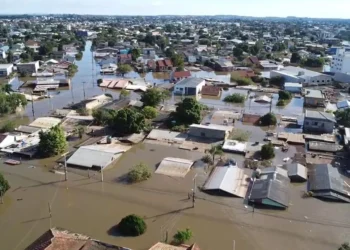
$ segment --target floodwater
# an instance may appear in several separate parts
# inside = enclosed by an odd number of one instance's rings
[[[200,158],[201,154],[181,150],[171,147],[145,143],[135,147],[124,155],[114,167],[104,172],[104,182],[100,182],[100,174],[98,173],[90,179],[79,170],[69,171],[67,183],[63,181],[64,176],[51,173],[41,167],[27,168],[37,162],[28,162],[18,166],[1,165],[0,170],[10,182],[12,188],[6,193],[4,205],[0,205],[0,228],[6,228],[0,235],[2,249],[14,250],[23,249],[46,230],[52,227],[60,227],[87,235],[110,243],[135,249],[147,249],[156,242],[164,239],[167,231],[170,239],[177,229],[190,228],[194,234],[192,242],[196,242],[204,249],[233,249],[250,250],[257,249],[261,250],[300,249],[321,250],[336,249],[339,244],[350,238],[350,213],[347,204],[326,203],[315,199],[300,199],[304,184],[291,187],[291,203],[288,211],[272,211],[255,209],[254,214],[250,207],[244,207],[243,199],[211,196],[197,190],[197,197],[195,208],[191,208],[192,204],[187,197],[193,186],[193,177],[197,174],[196,180],[199,187],[203,184],[207,174],[203,168],[195,168],[184,178],[173,178],[154,174],[150,180],[139,184],[129,185],[123,183],[123,177],[133,165],[139,163],[141,159],[154,171],[158,163],[165,157],[179,157],[196,160]],[[147,232],[142,236],[134,238],[116,236],[111,229],[125,216],[133,212],[144,217],[148,226]],[[49,203],[52,211],[52,217],[49,216]]]

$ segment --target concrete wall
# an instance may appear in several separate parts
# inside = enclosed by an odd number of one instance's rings
[[[214,130],[215,129],[197,128],[190,128],[189,133],[190,136],[202,137],[204,138],[213,139],[224,140],[226,137],[226,131]]]
[[[308,82],[309,85],[322,85],[331,84],[333,81],[332,76],[326,75],[321,75],[319,76],[311,77],[309,81]]]
[[[20,64],[17,65],[17,72],[22,73],[22,72],[25,73],[23,72],[30,73],[37,73],[37,71],[39,67],[39,62],[35,62],[37,63]]]
[[[330,121],[316,119],[310,118],[305,118],[304,122],[304,126],[303,128],[305,132],[309,132],[326,133],[333,133],[334,125],[334,123]]]
[[[322,98],[305,97],[304,98],[304,105],[306,106],[323,107],[325,106],[325,100]]]

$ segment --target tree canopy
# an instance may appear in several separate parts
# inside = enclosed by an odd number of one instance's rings
[[[141,102],[143,102],[144,106],[148,106],[155,107],[159,105],[163,99],[163,94],[162,90],[155,88],[150,88],[152,89],[147,89],[146,92],[142,93],[141,98]]]
[[[173,238],[174,238],[174,243],[178,245],[182,244],[188,241],[192,238],[193,234],[191,230],[187,228],[188,229],[182,230],[178,230],[176,234],[175,234]]]
[[[350,244],[348,243],[344,243],[337,249],[340,250],[350,250]]]
[[[350,127],[350,108],[343,110],[338,110],[335,114],[335,115],[337,119],[337,123],[346,127]]]
[[[156,108],[149,106],[145,106],[142,110],[142,112],[146,119],[155,119],[153,118],[157,117],[157,113],[158,113]]]
[[[176,111],[172,113],[170,117],[171,121],[175,121],[177,123],[173,125],[184,125],[199,124],[201,121],[201,117],[202,105],[196,100],[192,98],[185,98],[184,100],[177,105]]]
[[[145,121],[145,117],[140,113],[133,109],[129,108],[125,108],[120,110],[111,112],[110,115],[109,119],[107,122],[109,126],[113,128],[120,134],[126,134],[139,133],[144,129],[146,125]]]
[[[17,93],[8,93],[3,90],[0,90],[0,115],[2,115],[10,113],[15,113],[17,108],[20,107],[24,107],[27,105],[27,101],[24,95]]]
[[[119,65],[118,66],[118,72],[123,75],[124,75],[132,71],[132,67],[130,65],[126,64],[121,64]]]
[[[39,134],[40,141],[39,143],[38,152],[41,156],[48,157],[54,156],[62,153],[66,150],[67,146],[67,143],[64,131],[63,130],[59,125],[53,127],[49,130],[45,132],[41,131]]]
[[[278,87],[283,87],[285,82],[285,78],[281,76],[274,76],[276,77],[271,77],[270,82],[270,84]]]
[[[0,175],[0,193],[2,193],[2,195],[8,190],[10,189],[10,186],[8,182],[4,177],[1,172]]]
[[[293,51],[290,62],[293,63],[299,63],[301,60],[301,56],[298,54],[300,53],[294,52]]]
[[[119,222],[118,227],[119,232],[124,236],[137,236],[141,235],[146,232],[147,228],[147,226],[145,222],[141,217],[134,214],[132,214],[125,217]]]
[[[132,60],[134,61],[138,60],[136,59],[139,58],[141,54],[140,50],[137,48],[133,48],[135,49],[132,49],[130,53],[131,53],[132,57]]]
[[[128,180],[130,183],[134,183],[144,181],[150,178],[152,174],[148,166],[142,163],[135,165],[128,174]]]
[[[260,122],[262,126],[273,126],[277,124],[277,120],[276,116],[272,113],[268,113],[266,114],[260,118]]]
[[[261,149],[261,157],[263,160],[267,160],[271,159],[275,157],[274,149],[274,145],[273,147],[272,143],[268,143],[268,144],[263,145]]]

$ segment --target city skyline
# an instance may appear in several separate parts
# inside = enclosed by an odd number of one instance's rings
[[[0,10],[0,14],[85,14],[108,15],[233,15],[246,16],[267,17],[271,16],[278,17],[294,16],[299,17],[322,18],[350,18],[347,10],[350,9],[350,1],[344,0],[335,0],[331,1],[323,0],[296,0],[287,2],[283,2],[276,0],[268,0],[264,1],[256,0],[239,1],[233,0],[219,0],[214,2],[207,0],[194,0],[190,1],[182,0],[153,0],[149,1],[137,0],[130,0],[123,2],[118,2],[111,0],[102,0],[98,1],[92,0],[62,0],[55,3],[55,9],[52,8],[52,3],[46,0],[19,0],[15,2],[11,0],[3,0],[2,7]],[[336,14],[332,9],[337,9]]]

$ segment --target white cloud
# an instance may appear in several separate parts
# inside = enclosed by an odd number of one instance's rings
[[[159,0],[157,1],[152,1],[151,4],[153,6],[162,6],[164,4],[163,1]]]

